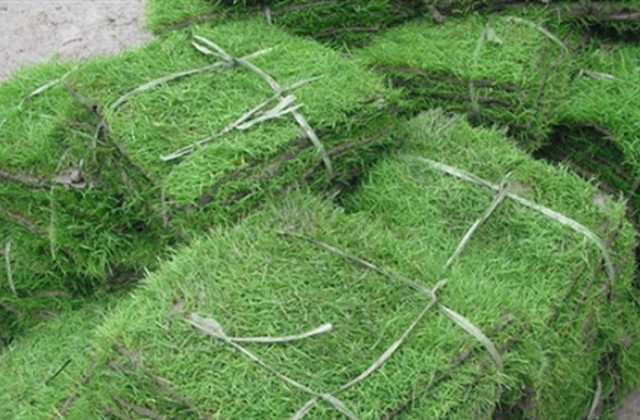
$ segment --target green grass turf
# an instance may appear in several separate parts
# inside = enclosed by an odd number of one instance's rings
[[[38,94],[17,109],[20,99],[42,85],[65,74],[70,66],[54,63],[34,68],[2,85],[1,98],[6,103],[0,168],[15,179],[1,185],[2,244],[11,239],[10,265],[18,296],[7,286],[0,291],[3,308],[9,313],[33,312],[54,303],[51,294],[84,295],[136,277],[146,267],[152,267],[170,244],[182,237],[179,230],[196,234],[217,224],[231,222],[296,181],[306,179],[318,187],[329,185],[318,150],[306,139],[299,138],[302,131],[291,115],[261,123],[245,131],[234,131],[172,163],[160,161],[160,156],[214,134],[274,93],[260,76],[241,67],[207,72],[169,82],[134,97],[114,111],[109,106],[122,95],[144,83],[170,73],[209,65],[218,59],[197,52],[191,44],[193,33],[211,38],[238,57],[271,47],[272,51],[252,60],[285,87],[308,78],[320,78],[294,91],[300,111],[317,132],[333,162],[335,175],[330,182],[347,185],[392,142],[379,134],[394,123],[386,92],[381,79],[315,42],[296,38],[260,22],[250,20],[212,28],[204,26],[173,32],[139,48],[115,56],[90,60],[79,64],[62,83]],[[76,189],[55,184],[44,188],[25,185],[25,177],[50,182],[62,169],[81,167],[87,187]],[[0,269],[5,274],[7,267],[2,258]]]
[[[273,94],[266,82],[256,74],[243,68],[209,72],[168,83],[134,97],[114,112],[107,110],[120,96],[143,83],[171,72],[204,66],[218,60],[201,54],[190,45],[192,35],[204,36],[218,43],[231,54],[239,57],[269,48],[274,50],[252,60],[284,87],[315,77],[320,78],[294,91],[300,110],[328,149],[355,139],[373,136],[391,122],[385,101],[388,94],[379,77],[365,71],[328,48],[287,34],[258,21],[248,20],[221,26],[202,26],[168,34],[140,49],[125,53],[114,59],[108,58],[92,61],[70,76],[70,81],[86,96],[106,109],[105,116],[113,136],[124,144],[133,160],[155,178],[175,205],[200,205],[213,199],[214,211],[205,214],[209,222],[216,221],[218,216],[211,214],[226,215],[235,203],[220,205],[226,201],[238,201],[236,208],[263,195],[262,189],[251,186],[255,179],[282,177],[290,183],[312,164],[319,163],[319,155],[309,142],[296,140],[302,131],[291,116],[266,122],[246,131],[233,131],[182,159],[164,163],[159,157],[212,135]],[[298,152],[290,166],[276,163],[293,149]],[[237,174],[238,169],[249,174]]]
[[[542,13],[548,12],[555,22],[565,27],[571,27],[596,38],[635,41],[640,25],[635,17],[638,10],[637,2],[627,1],[606,2],[587,0],[563,0],[550,3],[533,0],[521,2],[482,0],[431,0],[413,1],[393,0],[323,1],[297,0],[247,1],[224,0],[220,1],[190,0],[179,2],[168,0],[150,0],[147,4],[147,26],[151,31],[158,33],[202,22],[224,22],[232,19],[250,16],[259,16],[298,35],[309,36],[336,47],[345,48],[365,45],[381,30],[397,25],[408,20],[424,16],[436,23],[477,13],[487,14],[497,12],[520,13],[524,6],[535,8]],[[268,14],[264,9],[268,4]]]
[[[278,230],[293,231],[323,241],[396,271],[429,288],[445,275],[449,281],[438,294],[440,302],[470,319],[501,349],[505,372],[499,375],[490,356],[478,342],[438,311],[430,311],[391,359],[364,382],[337,396],[363,419],[397,411],[412,418],[487,418],[496,410],[523,407],[523,415],[543,418],[585,416],[593,398],[598,376],[605,383],[618,372],[599,368],[600,360],[616,351],[615,360],[636,359],[617,341],[627,333],[618,325],[628,307],[624,301],[630,286],[634,233],[624,219],[624,205],[606,198],[602,208],[592,203],[596,189],[568,172],[536,161],[509,146],[500,132],[469,127],[464,121],[437,113],[419,117],[407,128],[404,154],[421,155],[461,167],[496,182],[512,170],[509,189],[576,219],[605,238],[617,231],[608,247],[619,276],[612,286],[601,267],[601,252],[583,236],[535,212],[507,200],[474,236],[449,272],[441,269],[462,236],[490,203],[493,193],[400,157],[388,158],[370,173],[364,187],[338,209],[303,192],[292,192],[278,203],[272,203],[234,227],[221,228],[183,248],[159,270],[149,275],[131,298],[122,302],[97,330],[102,365],[83,389],[82,400],[71,408],[70,418],[81,418],[91,413],[179,417],[263,418],[290,417],[309,397],[285,384],[233,349],[194,330],[184,319],[191,313],[214,318],[233,336],[289,335],[332,322],[332,332],[300,342],[276,345],[246,344],[249,349],[281,372],[318,391],[331,391],[358,375],[393,343],[425,304],[425,299],[401,284],[299,239],[279,236]],[[337,412],[323,401],[309,414],[314,418],[334,417]]]
[[[526,22],[512,20],[513,16],[503,15],[482,16],[472,15],[462,19],[450,19],[440,25],[419,21],[414,21],[388,31],[376,38],[371,44],[355,54],[358,61],[386,75],[391,84],[404,92],[406,110],[414,112],[438,106],[451,111],[467,113],[473,121],[488,124],[501,124],[509,127],[511,136],[523,140],[523,147],[534,148],[544,141],[550,126],[555,120],[555,110],[565,97],[571,61],[567,52],[535,26],[549,19],[542,11],[530,10],[525,14]]]
[[[517,13],[523,6],[534,7],[542,11],[548,11],[555,21],[565,27],[572,27],[591,37],[602,39],[636,41],[640,27],[637,17],[638,3],[634,0],[606,2],[595,0],[559,0],[551,2],[531,0],[518,2],[485,0],[428,0],[424,2],[435,7],[445,17],[457,17],[467,15],[473,12],[483,13],[500,12]]]
[[[587,405],[597,376],[603,381],[605,392],[632,386],[638,382],[634,375],[640,365],[637,352],[630,348],[638,345],[637,301],[633,303],[637,290],[632,287],[635,234],[625,219],[623,202],[594,205],[599,195],[592,186],[580,181],[566,169],[552,168],[497,140],[495,132],[472,129],[459,120],[452,122],[437,115],[416,119],[401,153],[412,156],[421,156],[461,168],[497,183],[510,171],[509,188],[526,198],[548,206],[582,223],[606,239],[621,226],[623,230],[614,236],[612,250],[617,249],[619,269],[614,285],[608,285],[605,278],[589,269],[579,269],[579,263],[559,263],[560,254],[585,251],[583,263],[589,260],[584,241],[568,229],[533,211],[508,202],[479,230],[463,253],[459,265],[453,272],[459,284],[450,282],[451,294],[477,303],[468,307],[468,313],[482,313],[491,306],[495,318],[506,312],[525,320],[526,329],[517,341],[514,353],[522,352],[527,355],[514,364],[511,372],[526,384],[524,394],[522,387],[507,389],[502,398],[507,407],[519,405],[526,417],[554,418],[568,416],[579,417]],[[433,229],[452,233],[452,237],[461,237],[468,226],[464,216],[471,207],[477,207],[477,218],[493,194],[464,181],[450,179],[419,162],[398,158],[386,161],[368,175],[361,190],[345,203],[347,210],[367,213],[395,227],[396,235],[412,243],[416,249],[431,246],[447,249]],[[547,317],[539,324],[534,313],[556,307],[559,312],[553,323]],[[601,292],[612,287],[611,302],[602,299]],[[432,259],[428,253],[414,260]],[[618,381],[621,373],[624,377],[623,385]],[[549,244],[536,243],[544,238]],[[559,302],[556,293],[564,296]]]
[[[595,0],[563,2],[568,4],[556,4],[552,7],[562,18],[564,22],[596,39],[622,41],[637,42],[640,31],[640,23],[637,18],[637,14],[640,10],[638,2],[632,0],[608,2],[602,2]]]
[[[578,60],[582,72],[575,77],[569,87],[571,93],[570,97],[558,111],[561,124],[556,142],[550,144],[546,154],[554,158],[572,162],[613,189],[629,194],[633,194],[634,185],[640,175],[640,142],[637,135],[640,125],[640,70],[637,64],[640,57],[640,47],[618,45],[610,49],[598,48],[592,45],[579,55]]]
[[[19,71],[10,81],[0,84],[0,172],[0,239],[4,253],[0,263],[2,275],[0,332],[7,336],[14,329],[30,325],[30,320],[49,317],[55,311],[69,307],[75,299],[109,277],[116,281],[123,281],[156,261],[155,255],[147,250],[167,245],[161,234],[160,219],[140,205],[146,199],[150,199],[134,170],[120,167],[114,146],[95,135],[96,119],[59,83],[24,101],[28,95],[73,70],[73,64],[54,61]],[[53,181],[68,168],[83,168],[82,181],[91,184],[86,188],[69,188]],[[11,276],[13,287],[8,283]]]
[[[3,418],[12,419],[37,419],[63,416],[65,401],[81,389],[83,377],[90,377],[89,373],[95,368],[92,354],[94,347],[94,333],[96,326],[100,324],[106,313],[114,306],[117,296],[112,295],[89,301],[80,309],[67,312],[54,320],[40,323],[23,336],[16,339],[0,352],[0,363],[3,373],[0,377],[0,406]],[[74,404],[82,405],[83,399],[76,395]]]
[[[426,7],[421,1],[376,0],[340,2],[336,1],[283,0],[269,2],[269,15],[272,23],[276,26],[283,28],[296,35],[311,37],[337,47],[351,47],[361,45],[369,41],[374,34],[385,28],[424,14]],[[232,19],[253,16],[266,20],[264,9],[260,2],[241,2],[231,1],[213,2],[202,0],[194,0],[180,3],[164,0],[152,0],[147,3],[147,27],[156,33],[202,21],[221,23]]]

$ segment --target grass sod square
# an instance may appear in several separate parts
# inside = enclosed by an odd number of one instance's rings
[[[394,122],[383,81],[317,43],[289,36],[260,22],[248,21],[210,28],[206,26],[173,32],[137,49],[114,56],[84,61],[71,70],[58,63],[36,67],[4,85],[3,127],[3,183],[0,189],[3,245],[10,243],[10,258],[0,261],[1,273],[10,272],[16,293],[6,281],[1,291],[6,320],[26,319],[37,310],[57,310],[58,298],[90,294],[99,289],[118,287],[140,277],[143,268],[152,268],[172,243],[221,223],[231,222],[294,183],[304,179],[319,188],[332,184],[348,185],[393,142],[388,135]],[[134,96],[114,110],[111,105],[128,92],[161,76],[212,65],[220,59],[199,53],[191,43],[194,33],[215,39],[239,57],[272,48],[252,61],[266,70],[285,88],[303,82],[293,93],[306,121],[317,133],[333,166],[333,178],[325,177],[322,156],[290,114],[262,122],[244,131],[234,130],[183,158],[163,163],[160,156],[213,135],[275,93],[260,75],[239,66],[230,70],[223,66],[164,83]],[[67,186],[54,182],[66,170],[81,170],[80,185]],[[35,91],[39,93],[21,103],[21,99]],[[264,110],[279,105],[275,99]],[[13,320],[3,330],[15,327]]]
[[[555,110],[567,95],[566,86],[570,75],[571,63],[569,51],[559,38],[544,27],[549,17],[542,10],[528,10],[515,15],[501,14],[487,16],[471,15],[461,19],[450,19],[439,25],[421,21],[413,21],[387,31],[375,39],[370,45],[355,53],[356,60],[385,75],[391,85],[402,90],[405,112],[414,113],[434,107],[467,114],[474,123],[489,125],[497,124],[509,127],[509,135],[519,141],[523,147],[532,150],[544,143],[552,123],[556,120]]]
[[[125,53],[119,59],[93,60],[70,77],[70,82],[87,97],[104,107],[106,120],[113,137],[125,145],[132,160],[159,182],[178,225],[183,218],[203,216],[210,225],[252,205],[275,185],[279,188],[298,179],[318,164],[320,155],[312,143],[300,137],[303,132],[292,116],[287,114],[243,130],[233,130],[179,159],[164,161],[159,158],[215,135],[247,112],[274,95],[273,90],[259,74],[238,64],[231,70],[224,67],[168,82],[134,96],[114,110],[111,105],[128,92],[147,82],[177,71],[199,68],[221,62],[218,58],[201,54],[191,44],[193,34],[215,41],[229,54],[240,57],[263,52],[249,61],[272,77],[284,89],[303,83],[291,91],[300,112],[316,132],[328,154],[334,154],[335,179],[347,180],[352,174],[352,169],[360,167],[375,156],[366,141],[378,139],[393,123],[389,95],[378,76],[368,73],[330,49],[310,41],[294,37],[258,21],[248,20],[215,27],[205,25],[167,34],[144,48]],[[267,105],[267,109],[276,105],[277,101]],[[342,153],[353,149],[359,153]],[[384,143],[383,138],[372,145]]]
[[[499,410],[545,417],[588,414],[599,378],[606,388],[617,372],[598,369],[606,355],[633,359],[617,341],[623,335],[618,319],[629,314],[623,301],[629,284],[621,280],[612,283],[601,263],[602,253],[593,241],[554,220],[506,199],[473,235],[455,263],[445,272],[443,267],[466,232],[491,203],[494,192],[397,157],[380,163],[343,211],[301,192],[294,192],[233,227],[220,228],[179,251],[174,258],[144,280],[142,286],[97,329],[103,359],[116,361],[97,371],[84,393],[87,400],[69,413],[81,417],[87,408],[130,416],[142,412],[197,418],[208,414],[228,418],[291,417],[311,396],[289,385],[225,343],[194,330],[184,319],[193,313],[217,320],[230,337],[282,336],[304,332],[330,321],[333,331],[288,344],[242,344],[281,373],[318,392],[332,392],[364,371],[400,337],[426,304],[426,299],[405,285],[302,239],[280,236],[279,231],[292,231],[358,256],[430,288],[446,275],[448,282],[437,292],[439,303],[467,318],[489,338],[500,354],[505,372],[499,373],[487,349],[436,307],[429,310],[386,363],[357,385],[334,395],[361,418],[408,416],[417,418],[486,417]],[[432,114],[418,119],[408,127],[405,153],[421,153],[495,181],[511,171],[509,190],[571,217],[608,240],[608,252],[619,279],[629,278],[633,269],[633,232],[624,219],[624,205],[608,199],[603,209],[592,203],[595,188],[565,171],[537,162],[507,144],[501,132],[468,127],[465,121]],[[337,415],[334,407],[322,400],[308,414],[320,418]]]

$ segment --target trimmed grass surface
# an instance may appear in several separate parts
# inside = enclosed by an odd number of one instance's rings
[[[84,401],[80,394],[75,395],[81,388],[95,366],[92,356],[94,345],[94,333],[96,326],[100,324],[104,316],[113,306],[114,296],[108,297],[103,296],[101,301],[86,302],[82,309],[68,312],[54,320],[42,323],[34,327],[25,335],[18,338],[0,353],[0,365],[3,373],[0,377],[0,403],[3,418],[18,419],[35,419],[48,418],[66,413],[64,406],[67,400],[75,405],[77,410]]]
[[[601,360],[614,353],[617,361],[632,357],[617,340],[626,333],[617,324],[624,313],[629,282],[610,282],[600,263],[602,253],[593,243],[571,229],[507,199],[474,235],[449,271],[442,268],[465,233],[495,196],[489,190],[438,172],[405,157],[392,157],[378,165],[342,211],[305,193],[293,191],[277,204],[270,204],[235,227],[220,228],[179,251],[175,258],[147,277],[139,289],[110,314],[97,331],[102,364],[84,389],[82,400],[71,408],[70,416],[80,418],[91,413],[178,417],[267,418],[291,416],[311,397],[287,384],[226,344],[194,330],[184,319],[192,313],[216,319],[230,337],[279,336],[301,333],[331,321],[333,331],[289,344],[242,344],[275,369],[318,392],[332,392],[364,371],[397,339],[427,303],[425,298],[403,284],[295,237],[282,237],[278,231],[290,231],[324,242],[399,273],[428,288],[444,277],[449,280],[438,293],[439,302],[469,319],[489,337],[500,352],[506,370],[501,375],[484,347],[435,307],[428,311],[396,353],[366,380],[336,396],[362,418],[403,415],[415,418],[487,418],[496,410],[543,418],[586,415],[594,395],[597,379],[609,386],[617,371],[598,368]],[[436,113],[418,118],[407,127],[405,153],[424,156],[458,166],[497,183],[510,170],[509,190],[570,216],[610,241],[608,248],[620,280],[631,277],[633,232],[624,220],[624,206],[608,199],[605,208],[590,204],[596,189],[573,175],[536,161],[509,146],[500,132],[470,128],[463,120]],[[318,402],[309,415],[319,419],[338,414],[327,402]]]
[[[555,110],[567,94],[566,85],[568,80],[570,59],[568,51],[544,33],[543,26],[535,26],[546,20],[541,13],[529,12],[526,21],[519,17],[495,15],[488,18],[474,15],[461,19],[450,19],[439,25],[418,21],[411,22],[382,34],[355,56],[361,63],[385,75],[389,82],[403,91],[405,111],[414,112],[438,106],[451,111],[467,113],[472,121],[490,125],[496,123],[510,128],[510,135],[523,141],[523,147],[534,148],[544,141],[550,125],[555,121]]]
[[[428,244],[445,249],[434,229],[449,232],[459,239],[470,225],[464,215],[474,207],[478,218],[494,194],[480,186],[447,177],[413,158],[421,156],[463,169],[498,184],[508,172],[509,190],[525,198],[550,207],[578,221],[612,244],[609,249],[618,255],[616,280],[610,284],[600,269],[586,268],[583,262],[599,258],[596,248],[569,229],[534,211],[507,200],[480,229],[465,249],[448,285],[444,292],[453,299],[460,298],[472,303],[462,314],[477,314],[479,323],[483,313],[492,313],[495,320],[505,313],[515,314],[517,325],[522,326],[514,350],[527,355],[512,366],[514,374],[525,381],[525,388],[512,388],[503,393],[503,409],[518,408],[528,417],[547,418],[582,415],[597,379],[603,380],[605,392],[637,384],[637,379],[623,373],[626,382],[622,386],[613,366],[623,365],[631,372],[636,372],[640,363],[638,356],[628,345],[637,342],[637,308],[633,302],[636,291],[632,284],[635,234],[626,221],[623,203],[602,202],[603,195],[564,168],[553,168],[512,148],[494,132],[470,128],[459,119],[449,120],[438,116],[434,119],[424,117],[415,121],[401,152],[405,157],[386,161],[370,173],[361,190],[344,204],[349,211],[364,212],[394,226],[397,234],[419,248]],[[602,294],[611,289],[610,302]],[[533,318],[547,311],[556,314]],[[431,259],[426,255],[412,260]],[[560,255],[570,259],[560,263]],[[464,304],[451,304],[460,310]]]
[[[616,398],[640,379],[638,292],[634,289],[636,237],[625,201],[612,199],[565,168],[538,162],[506,140],[510,137],[548,157],[573,155],[570,166],[635,200],[640,163],[637,47],[616,45],[613,49],[590,47],[574,56],[538,23],[545,23],[562,37],[566,29],[556,23],[577,11],[573,5],[553,5],[553,17],[542,9],[524,11],[527,21],[503,15],[467,16],[471,8],[465,0],[441,23],[416,20],[386,31],[351,59],[300,34],[346,48],[368,43],[373,33],[425,13],[426,3],[379,0],[367,2],[270,1],[271,27],[257,2],[149,2],[150,27],[165,34],[138,49],[73,65],[55,61],[23,70],[0,88],[0,366],[0,411],[12,418],[68,417],[73,418],[291,418],[315,395],[308,416],[329,419],[350,411],[362,418],[585,418],[608,414]],[[286,343],[241,343],[244,354],[223,339],[208,336],[187,322],[196,315],[216,319],[229,337],[293,336],[331,322],[331,331]],[[625,36],[629,27],[596,7],[593,18],[570,17],[576,24]],[[145,280],[127,297],[104,296],[143,276]],[[167,31],[173,25],[210,12],[209,22]],[[249,127],[228,127],[240,117],[265,119]],[[438,303],[413,289],[433,289]],[[461,170],[486,180],[462,180]],[[192,145],[176,159],[161,158]],[[547,206],[545,215],[523,202]],[[400,122],[399,115],[419,115],[409,123]],[[249,350],[272,370],[246,357]],[[320,198],[318,192],[337,198],[334,202]]]
[[[46,309],[52,294],[70,296],[89,294],[97,288],[111,288],[139,276],[143,268],[152,267],[171,243],[216,225],[231,222],[299,180],[308,180],[319,188],[331,184],[346,185],[393,143],[387,134],[393,125],[390,101],[381,79],[315,42],[293,37],[257,21],[250,20],[212,28],[205,26],[173,32],[142,47],[113,57],[93,59],[80,64],[61,82],[26,101],[21,110],[15,110],[21,98],[68,70],[57,63],[28,71],[26,76],[4,85],[7,119],[3,127],[3,178],[9,181],[0,187],[3,244],[11,240],[10,265],[17,293],[5,287],[0,293],[5,310],[24,320],[36,309]],[[216,134],[275,93],[260,75],[240,65],[230,69],[224,65],[157,85],[132,97],[117,108],[112,106],[119,98],[143,84],[172,73],[205,67],[221,60],[197,51],[191,43],[195,34],[215,40],[230,53],[239,57],[260,51],[264,53],[251,62],[270,74],[285,90],[299,82],[304,83],[292,91],[298,111],[317,134],[332,165],[333,177],[326,176],[322,153],[306,137],[291,113],[216,137],[182,158],[166,162],[159,157]],[[63,185],[56,181],[64,170],[79,170],[81,175],[77,184]],[[272,100],[263,111],[276,107],[280,100]],[[0,268],[5,273],[8,266],[3,258]],[[36,300],[43,292],[48,298]]]

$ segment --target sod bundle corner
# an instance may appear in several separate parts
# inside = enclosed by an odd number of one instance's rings
[[[502,412],[537,418],[580,417],[588,413],[598,382],[606,383],[602,396],[631,386],[638,381],[627,376],[622,369],[636,370],[640,359],[631,347],[636,346],[637,308],[630,297],[636,292],[633,287],[635,234],[625,216],[625,203],[603,198],[595,187],[583,181],[566,169],[559,169],[535,160],[508,144],[499,131],[470,128],[461,118],[451,118],[436,112],[419,117],[408,127],[402,155],[384,162],[370,172],[360,191],[344,203],[349,212],[362,212],[382,220],[416,248],[428,246],[450,249],[433,230],[449,231],[451,238],[462,238],[474,220],[480,219],[490,202],[500,194],[502,181],[508,195],[472,236],[451,272],[446,274],[449,280],[441,295],[443,304],[449,304],[488,330],[507,314],[513,315],[512,331],[490,336],[499,348],[504,348],[505,374],[514,381],[504,389],[499,401]],[[579,223],[599,237],[598,241],[560,217],[551,218],[530,204],[542,205]],[[606,249],[615,275],[608,274],[600,245]],[[598,410],[607,411],[612,400],[596,400]],[[628,380],[623,384],[619,380],[621,374]],[[474,176],[460,179],[466,173]]]
[[[580,66],[580,70],[569,86],[571,94],[569,99],[558,111],[559,117],[558,126],[550,143],[538,152],[540,156],[556,161],[565,162],[586,177],[594,177],[600,182],[603,189],[613,193],[624,193],[636,209],[639,203],[637,196],[640,173],[640,143],[637,138],[640,127],[640,70],[637,63],[640,58],[640,47],[617,45],[611,49],[597,48],[593,45],[580,54],[577,60]]]
[[[106,318],[97,331],[103,357],[111,362],[96,371],[84,391],[84,404],[70,409],[79,418],[87,414],[158,417],[282,418],[305,412],[317,419],[348,412],[362,418],[487,418],[501,413],[543,418],[587,416],[594,400],[601,406],[596,388],[602,382],[605,396],[618,373],[615,364],[601,363],[608,357],[626,364],[636,356],[624,350],[618,339],[626,335],[617,318],[632,315],[619,301],[630,290],[623,280],[633,273],[633,232],[624,218],[624,205],[609,199],[602,208],[592,203],[595,188],[567,172],[546,165],[509,146],[500,132],[472,128],[462,120],[431,112],[406,126],[404,155],[388,158],[372,170],[364,186],[338,208],[303,191],[292,191],[232,227],[222,227],[180,249],[173,258],[145,279],[141,287]],[[512,172],[498,192],[426,166],[417,154],[455,166],[496,183]],[[565,225],[512,199],[514,194],[563,214],[604,239],[607,259],[594,239],[563,219]],[[496,194],[510,193],[472,235],[453,262],[449,261],[465,235],[492,202]],[[613,266],[617,277],[613,282],[606,267]]]
[[[368,46],[355,54],[359,62],[385,75],[392,85],[403,90],[405,112],[413,113],[435,107],[467,114],[473,123],[498,124],[509,127],[509,135],[519,140],[525,148],[534,149],[544,141],[551,125],[555,119],[555,111],[559,103],[566,95],[566,89],[571,63],[567,47],[539,22],[546,22],[544,13],[530,12],[521,16],[499,15],[483,16],[471,15],[461,19],[449,19],[439,25],[418,21],[413,21],[380,35]]]
[[[0,237],[2,253],[0,260],[0,306],[2,313],[0,328],[3,336],[10,336],[36,319],[48,318],[60,310],[74,305],[77,298],[91,293],[110,278],[124,281],[155,261],[155,247],[163,245],[161,221],[142,205],[151,196],[146,191],[148,183],[132,168],[121,165],[121,157],[116,146],[99,133],[100,122],[94,112],[78,100],[67,80],[77,67],[71,64],[54,61],[20,71],[10,80],[0,85]]]
[[[194,0],[186,2],[178,2],[163,0],[150,0],[147,6],[147,27],[156,33],[204,22],[211,24],[220,24],[233,19],[252,17],[258,17],[295,35],[310,37],[336,47],[349,47],[360,46],[366,43],[377,33],[386,28],[416,17],[423,15],[428,8],[422,1],[374,0],[361,0],[344,2],[334,1],[289,0],[281,1],[228,1],[212,2],[204,0]]]

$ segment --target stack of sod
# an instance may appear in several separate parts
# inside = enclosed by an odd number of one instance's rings
[[[429,16],[437,24],[449,19],[469,15],[475,12],[488,13],[503,11],[518,13],[523,6],[534,7],[541,11],[548,11],[564,25],[569,25],[595,36],[611,37],[617,39],[636,39],[640,26],[639,9],[635,1],[618,1],[610,3],[587,0],[575,1],[563,0],[550,3],[537,0],[521,1],[501,0],[363,0],[343,2],[338,1],[286,0],[223,0],[219,1],[193,0],[178,2],[170,0],[149,0],[147,7],[147,27],[156,34],[202,22],[221,22],[241,17],[261,15],[269,22],[287,29],[298,35],[310,36],[338,47],[360,46],[367,43],[381,30],[421,16]]]
[[[631,203],[637,207],[640,203],[637,197],[640,188],[640,143],[638,136],[640,129],[640,68],[638,64],[640,57],[640,48],[633,46],[618,46],[611,50],[591,48],[578,57],[582,69],[569,86],[571,93],[570,98],[559,110],[560,124],[552,141],[538,153],[554,160],[567,161],[586,177],[596,177],[604,188],[614,192],[622,192],[632,198]]]
[[[440,117],[436,114],[416,119],[400,157],[384,163],[372,171],[361,190],[343,204],[348,211],[364,212],[395,227],[395,234],[421,248],[426,244],[445,249],[433,231],[439,229],[460,237],[469,229],[464,216],[473,203],[479,208],[487,207],[487,191],[499,200],[500,182],[506,182],[507,198],[473,236],[460,257],[459,265],[470,267],[452,270],[448,276],[452,294],[478,295],[477,301],[466,296],[469,314],[476,312],[482,320],[486,309],[497,319],[504,313],[514,314],[518,328],[502,343],[513,352],[527,355],[516,360],[510,372],[522,381],[517,386],[505,389],[500,401],[507,414],[531,418],[584,417],[595,389],[595,413],[608,409],[630,387],[637,386],[640,375],[640,326],[638,316],[638,290],[633,286],[635,233],[626,219],[624,202],[612,203],[593,186],[582,182],[565,168],[552,168],[496,140],[496,132],[470,129],[465,123]],[[582,230],[559,215],[571,217],[595,233],[601,240],[588,240]],[[608,270],[606,259],[599,258],[598,242],[612,254],[614,270]],[[556,216],[532,209],[526,200],[544,205],[560,213]],[[560,263],[560,254],[577,257],[575,263]],[[549,311],[540,318],[534,314]],[[494,183],[494,192],[486,188]]]
[[[338,53],[316,43],[291,36],[263,23],[250,20],[213,28],[199,27],[173,32],[142,47],[116,56],[92,60],[78,66],[58,83],[31,98],[7,117],[2,129],[3,183],[0,192],[2,199],[2,240],[10,249],[0,263],[0,273],[12,273],[0,290],[1,307],[15,315],[46,309],[53,296],[88,293],[122,273],[138,272],[155,261],[173,240],[234,219],[295,182],[308,179],[317,186],[347,184],[390,143],[388,134],[392,120],[381,79],[340,57]],[[32,70],[38,82],[21,83],[21,76],[3,87],[15,102],[50,77],[58,80],[67,69],[58,69],[55,65]],[[191,44],[194,33],[219,42],[229,53],[239,56],[260,53],[248,61],[220,58],[202,53],[214,49],[201,37],[198,49]],[[210,144],[195,147],[190,154],[165,162],[160,157],[211,136]],[[143,84],[179,71],[181,76],[136,91],[118,104],[118,100]],[[224,130],[244,115],[247,126]],[[61,176],[61,186],[54,182],[67,169],[75,170],[77,176]],[[276,95],[268,82],[280,84],[282,91]]]
[[[236,1],[232,0],[213,2],[206,0],[192,0],[184,2],[177,2],[169,0],[150,0],[147,6],[148,27],[153,31],[158,33],[200,22],[216,22],[221,23],[234,18],[250,16],[260,16],[264,19],[297,35],[312,37],[320,41],[327,42],[334,46],[355,46],[364,44],[376,33],[383,29],[424,14],[426,7],[422,1],[376,0],[363,0],[343,2],[333,1],[292,0],[276,1]]]
[[[98,330],[101,363],[79,390],[82,398],[68,408],[70,416],[80,418],[98,413],[120,417],[219,418],[285,418],[299,411],[316,393],[323,394],[310,407],[310,415],[319,418],[335,417],[338,407],[364,418],[408,416],[412,418],[487,418],[500,413],[536,418],[579,417],[598,411],[612,384],[614,361],[626,357],[616,322],[625,315],[621,299],[629,284],[618,280],[631,275],[633,232],[624,219],[624,205],[604,198],[601,208],[592,203],[596,188],[566,172],[536,161],[509,146],[500,132],[470,128],[465,122],[435,114],[419,118],[408,128],[405,152],[412,157],[394,157],[375,168],[362,190],[345,202],[348,213],[298,191],[231,227],[218,229],[211,236],[198,239],[144,280],[143,286],[111,313]],[[472,225],[490,206],[497,192],[436,170],[415,159],[420,155],[455,165],[497,183],[510,171],[504,191],[510,194],[468,239],[457,259],[447,263]],[[512,199],[516,195],[547,205],[603,236],[605,244],[575,221],[570,227]],[[243,343],[242,337],[285,337],[285,343]],[[331,322],[333,329],[306,338],[290,337]],[[434,303],[428,290],[439,285]],[[367,265],[344,252],[372,262]],[[67,399],[62,394],[50,404]],[[611,282],[612,266],[618,279]]]
[[[395,119],[392,110],[394,100],[384,87],[382,78],[359,67],[332,50],[315,42],[288,35],[283,31],[256,20],[245,20],[218,26],[196,26],[169,33],[141,48],[110,58],[93,60],[70,75],[68,81],[81,95],[102,108],[108,131],[115,141],[125,146],[130,160],[155,181],[165,200],[154,203],[168,221],[185,231],[216,225],[257,205],[269,195],[299,180],[308,178],[346,184],[380,154],[380,147],[391,143],[388,134]]]
[[[527,140],[526,147],[534,148],[544,140],[555,117],[555,111],[560,101],[565,97],[570,65],[566,48],[558,38],[530,20],[507,16],[494,16],[489,19],[475,15],[463,19],[446,21],[441,25],[415,21],[390,30],[376,38],[370,45],[355,54],[362,63],[384,74],[393,85],[403,90],[408,112],[414,112],[436,106],[452,111],[468,113],[474,122],[490,124],[497,123],[508,126],[512,137]]]
[[[64,85],[64,80],[72,69],[68,63],[50,62],[43,65],[21,71],[11,81],[0,85],[0,239],[3,254],[0,260],[0,335],[7,338],[18,326],[26,326],[32,318],[45,318],[70,304],[74,297],[90,293],[96,284],[110,278],[123,281],[155,262],[155,247],[163,247],[161,220],[141,204],[154,198],[145,192],[149,185],[133,168],[123,165],[116,147],[96,132],[99,122],[74,96]]]

